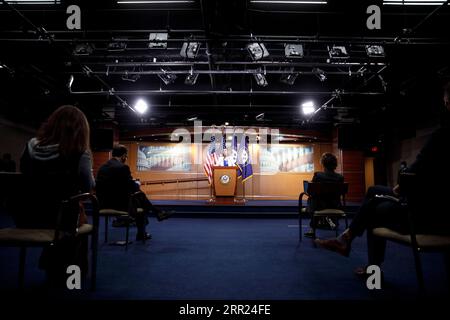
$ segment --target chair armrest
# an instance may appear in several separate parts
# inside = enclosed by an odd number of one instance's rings
[[[375,198],[380,199],[391,201],[398,203],[402,202],[401,201],[400,199],[393,196],[387,195],[375,195]]]
[[[304,192],[302,192],[299,196],[299,203],[298,207],[299,215],[301,214],[303,206],[303,198],[305,195],[308,199],[310,196],[308,193]]]

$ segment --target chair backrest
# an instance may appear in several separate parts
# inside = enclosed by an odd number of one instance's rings
[[[325,207],[329,208],[334,207],[345,206],[345,196],[348,191],[348,183],[344,182],[343,183],[321,182],[310,182],[304,181],[305,191],[311,198],[319,202],[317,205],[321,207]]]
[[[320,182],[313,182],[303,181],[306,186],[305,192],[311,196],[334,195],[345,196],[348,191],[348,183],[344,182],[342,183]]]

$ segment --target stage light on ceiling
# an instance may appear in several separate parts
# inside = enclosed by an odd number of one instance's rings
[[[73,55],[78,56],[83,56],[91,54],[94,50],[94,46],[92,44],[86,43],[81,43],[76,45],[73,51]]]
[[[335,59],[344,59],[349,58],[349,55],[345,46],[331,46],[333,47],[328,47],[328,50],[330,58]]]
[[[187,75],[184,82],[187,85],[195,85],[196,82],[199,75],[198,73],[191,73]]]
[[[315,105],[313,101],[308,101],[302,104],[302,111],[304,115],[309,115],[314,113],[316,109],[315,110]]]
[[[140,79],[140,75],[135,73],[131,74],[130,75],[128,71],[125,71],[124,75],[122,75],[122,80],[130,82],[134,82],[133,83]]]
[[[168,39],[168,33],[150,33],[149,37],[149,41],[150,41],[148,45],[149,48],[167,48],[167,42],[165,42],[163,41]]]
[[[71,89],[72,86],[74,81],[74,76],[72,75],[70,75],[67,85],[68,89]]]
[[[187,118],[187,121],[193,121],[198,120],[198,117],[196,116],[192,116],[194,117]]]
[[[280,78],[280,82],[290,85],[293,85],[298,76],[298,74],[296,73],[294,73],[294,68],[290,68],[290,69],[285,70],[290,73],[288,73],[282,74]]]
[[[124,51],[127,47],[127,39],[121,38],[123,39],[112,39],[114,40],[107,44],[107,50],[111,52]]]
[[[327,80],[327,77],[325,73],[322,69],[316,68],[315,67],[312,71],[318,78],[321,82],[323,82]]]
[[[263,74],[259,73],[255,74],[254,73],[254,77],[256,82],[259,86],[266,87],[268,84],[268,82],[266,78]]]
[[[146,113],[148,110],[148,104],[142,99],[140,99],[135,103],[134,108],[134,109],[137,113],[142,114]]]
[[[161,68],[161,71],[165,73],[161,74],[158,74],[158,77],[167,85],[168,85],[174,82],[177,78],[178,77],[174,74],[167,73],[171,71],[170,70],[169,68],[164,68],[166,69]]]
[[[181,49],[180,54],[183,57],[193,59],[196,57],[199,51],[201,44],[200,42],[184,42]]]
[[[293,58],[303,58],[304,56],[304,54],[303,45],[299,44],[286,44],[285,47],[285,53],[286,57]]]
[[[255,42],[256,43],[251,43],[247,45],[247,49],[252,59],[255,61],[259,60],[270,55],[263,43],[259,43]]]
[[[367,55],[370,57],[378,58],[383,57],[385,57],[385,54],[384,47],[379,45],[367,45],[366,48]]]

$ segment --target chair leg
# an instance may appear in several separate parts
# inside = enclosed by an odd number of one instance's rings
[[[127,250],[128,250],[129,238],[129,231],[130,223],[128,218],[126,228],[126,236],[125,243],[126,241],[125,248]]]
[[[336,238],[337,238],[339,234],[338,231],[339,233],[338,227],[339,223],[339,219],[337,216],[336,220],[335,233]]]
[[[311,220],[312,224],[312,227],[313,237],[312,237],[314,241],[316,238],[316,229],[317,221],[316,223],[316,218],[313,214],[312,221]]]
[[[346,214],[345,216],[345,224],[347,230],[348,228],[348,218]]]
[[[419,295],[422,296],[426,295],[425,294],[425,287],[423,274],[423,270],[418,249],[417,249],[413,247],[413,252],[415,264],[417,280],[418,280],[419,291]]]
[[[107,243],[108,239],[108,225],[109,221],[108,216],[105,216],[105,229],[104,242]]]
[[[446,251],[444,255],[445,263],[446,272],[448,288],[448,289],[450,293],[450,251]]]
[[[93,233],[95,234],[92,234],[91,242],[92,248],[92,256],[91,261],[92,259],[91,270],[91,291],[95,291],[96,289],[96,282],[97,268],[98,238],[98,233]]]
[[[302,240],[302,220],[300,212],[299,214],[298,222],[299,228],[299,242],[303,241]]]
[[[22,247],[20,248],[19,265],[19,269],[18,282],[19,288],[21,291],[24,287],[25,270],[26,258],[26,252],[27,248],[26,247]]]

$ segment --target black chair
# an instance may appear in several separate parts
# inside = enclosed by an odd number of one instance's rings
[[[379,198],[384,198],[390,201],[396,201],[407,210],[407,216],[409,228],[409,234],[402,234],[396,231],[386,228],[376,228],[371,231],[374,236],[403,245],[411,247],[414,259],[417,279],[418,280],[419,292],[421,295],[425,295],[425,286],[422,265],[420,255],[421,252],[442,252],[447,255],[448,263],[450,264],[450,235],[422,234],[417,234],[415,218],[417,216],[416,209],[414,205],[415,201],[419,195],[417,193],[419,189],[417,186],[417,180],[415,174],[411,173],[400,173],[400,181],[402,196],[398,199],[387,196],[376,196]],[[450,287],[450,265],[448,267],[449,289]]]
[[[299,241],[302,241],[302,220],[301,216],[306,213],[308,207],[303,207],[303,197],[311,201],[318,201],[323,200],[336,199],[336,205],[332,208],[325,208],[312,212],[312,220],[313,240],[316,236],[317,220],[320,218],[326,218],[328,217],[336,219],[345,219],[346,229],[348,226],[348,221],[347,216],[344,210],[346,203],[345,196],[348,191],[348,183],[321,183],[304,181],[304,192],[301,193],[299,197],[299,210],[298,214],[299,218]],[[338,230],[336,226],[336,237],[338,234]]]
[[[24,288],[26,252],[28,247],[45,247],[55,245],[60,241],[69,237],[78,237],[91,236],[91,283],[90,288],[93,292],[96,287],[97,255],[98,233],[98,203],[96,197],[88,193],[73,196],[66,200],[61,201],[57,215],[56,227],[54,229],[34,228],[6,228],[0,229],[0,246],[7,247],[20,247],[19,270],[19,288]],[[17,211],[21,209],[20,201],[26,201],[27,194],[23,192],[29,182],[21,173],[0,173],[0,183],[2,186],[2,201],[7,210],[16,214],[23,214],[24,212]],[[70,210],[75,206],[79,206],[80,202],[87,202],[91,202],[92,224],[85,224],[78,226],[80,210]]]
[[[108,241],[109,217],[121,218],[125,221],[126,225],[125,226],[126,230],[125,243],[125,250],[129,249],[128,248],[129,240],[129,233],[130,225],[132,221],[132,217],[136,216],[136,214],[143,214],[143,208],[138,208],[136,199],[144,193],[142,191],[138,191],[131,195],[129,199],[128,211],[124,211],[108,208],[103,208],[99,210],[99,216],[104,218],[105,229],[104,242],[107,243]],[[143,239],[144,244],[146,239]]]

